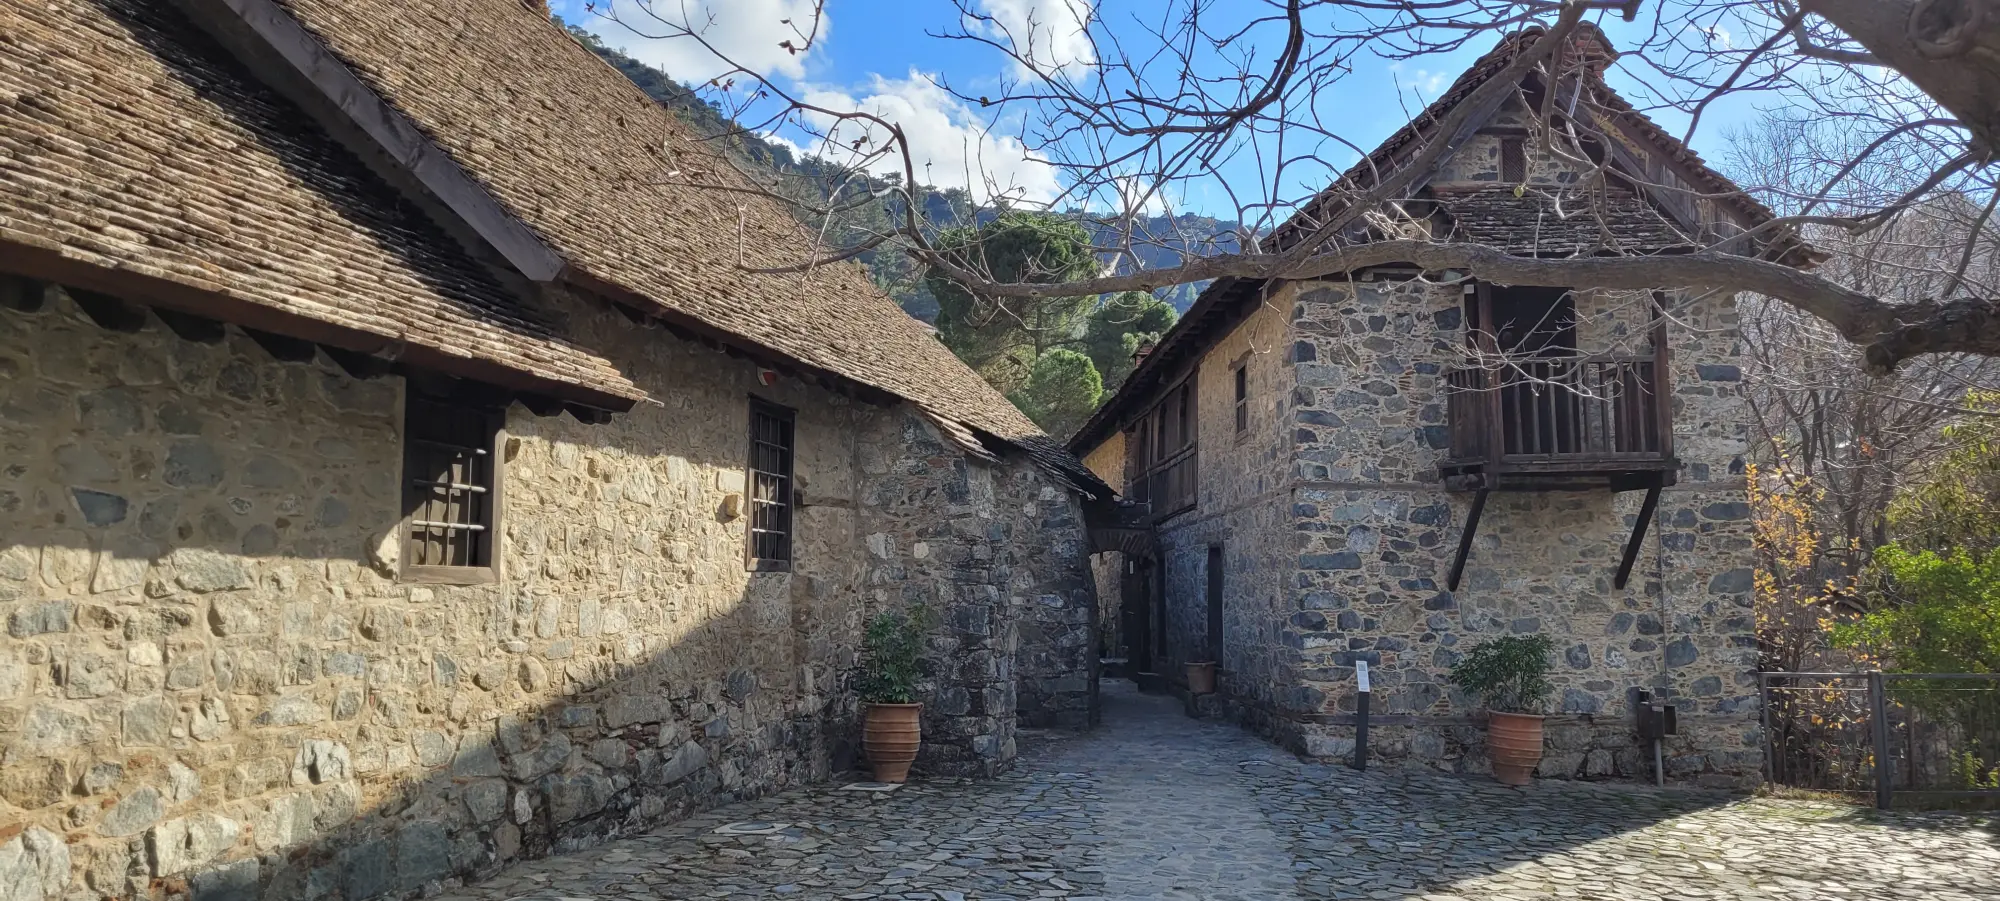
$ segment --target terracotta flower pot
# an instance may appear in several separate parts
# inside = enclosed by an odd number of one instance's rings
[[[1518,786],[1529,784],[1535,770],[1543,756],[1544,716],[1491,711],[1488,727],[1487,746],[1495,779],[1504,784]]]
[[[1215,692],[1216,684],[1217,664],[1212,662],[1187,663],[1187,683],[1190,694],[1203,695]]]
[[[866,710],[864,724],[864,748],[878,782],[901,783],[906,782],[911,764],[915,760],[921,742],[920,703],[902,704],[869,703]]]

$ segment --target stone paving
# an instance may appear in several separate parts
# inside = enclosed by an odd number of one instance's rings
[[[1408,772],[1369,772],[1306,764],[1233,727],[1185,719],[1171,700],[1137,695],[1124,683],[1106,683],[1106,726],[1085,737],[1048,737],[1030,746],[1014,771],[991,781],[929,780],[883,794],[829,786],[733,805],[642,836],[512,868],[450,896],[453,901],[537,901],[639,899],[1096,899],[1379,899],[1383,901],[1740,899],[1747,901],[1846,899],[2000,899],[2000,838],[1989,823],[1956,814],[1879,814],[1846,806],[1580,784],[1541,783],[1525,791],[1482,780]]]

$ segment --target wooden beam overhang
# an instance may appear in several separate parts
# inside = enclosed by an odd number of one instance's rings
[[[313,342],[252,328],[245,327],[242,331],[277,361],[302,363],[313,361],[317,355],[317,347]]]
[[[351,377],[361,381],[377,378],[390,374],[394,369],[394,361],[384,357],[352,351],[322,344],[318,349]]]
[[[505,389],[549,396],[583,408],[614,413],[629,411],[637,400],[572,382],[552,379],[467,355],[454,354],[307,317],[164,276],[102,266],[66,257],[59,249],[0,241],[7,274],[63,285],[88,313],[91,296],[112,299],[145,315],[142,305],[167,314],[161,317],[173,330],[175,321],[186,325],[190,317],[228,323],[294,341],[350,353],[345,364],[336,356],[335,362],[348,369],[348,362],[369,369],[393,365],[404,371],[423,370],[459,377]],[[357,357],[378,357],[382,363],[359,363]],[[114,322],[129,322],[129,314],[114,314]],[[207,334],[208,327],[201,326],[196,334]]]
[[[412,121],[365,84],[337,55],[273,0],[173,0],[198,26],[211,35],[263,82],[309,115],[339,141],[450,231],[467,232],[495,253],[522,276],[538,284],[560,280],[568,266],[561,256],[508,210]],[[440,205],[451,215],[437,215]]]
[[[0,309],[10,309],[23,312],[38,312],[44,306],[46,286],[41,282],[32,279],[0,275]]]
[[[127,334],[137,333],[143,329],[147,320],[147,314],[144,308],[114,296],[93,291],[78,289],[69,292],[72,299],[83,312],[95,323],[104,329]]]
[[[225,324],[217,320],[185,313],[162,307],[154,307],[153,313],[171,331],[181,339],[195,343],[210,345],[221,343],[227,337]]]

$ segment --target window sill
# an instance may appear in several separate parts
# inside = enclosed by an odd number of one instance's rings
[[[497,567],[487,566],[476,567],[438,566],[410,566],[402,568],[397,582],[409,584],[472,585],[496,584],[501,580]]]
[[[771,560],[753,559],[746,566],[746,571],[753,572],[788,573],[792,571],[792,562],[787,560]]]

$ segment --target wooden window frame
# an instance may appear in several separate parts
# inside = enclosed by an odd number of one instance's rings
[[[1147,436],[1140,441],[1131,463],[1146,502],[1152,504],[1154,521],[1162,521],[1199,506],[1199,399],[1196,379],[1191,375],[1180,380],[1162,394],[1152,407],[1136,421],[1136,430]],[[1164,497],[1176,476],[1185,482],[1184,496]]]
[[[1219,542],[1208,545],[1205,574],[1206,586],[1204,598],[1205,623],[1207,656],[1219,669],[1223,667],[1226,650],[1224,643],[1226,628],[1226,583],[1227,563],[1224,543]]]
[[[398,525],[401,536],[398,582],[414,584],[462,585],[494,584],[502,580],[503,530],[506,514],[505,470],[503,452],[506,438],[505,409],[495,408],[448,397],[423,396],[412,387],[405,392],[401,438],[403,449],[399,472],[404,511]],[[414,533],[418,510],[413,497],[413,487],[419,476],[412,470],[410,444],[414,439],[410,436],[409,419],[414,403],[451,405],[485,417],[492,439],[479,448],[490,461],[485,521],[479,524],[488,537],[485,547],[486,559],[483,563],[460,565],[416,564],[418,540]]]
[[[1246,438],[1249,433],[1249,409],[1248,405],[1249,391],[1247,369],[1248,360],[1240,360],[1230,369],[1233,404],[1234,432],[1238,439]]]
[[[791,572],[795,560],[798,530],[796,495],[796,458],[798,442],[796,410],[752,395],[749,404],[747,430],[749,445],[746,463],[744,497],[745,537],[745,568],[752,572]],[[757,557],[758,517],[758,502],[756,498],[756,478],[761,473],[783,479],[783,499],[779,504],[786,512],[783,535],[785,557],[781,558]],[[773,473],[757,468],[757,449],[760,442],[757,429],[760,414],[777,419],[789,427],[789,443],[782,447],[784,455],[784,472]]]

